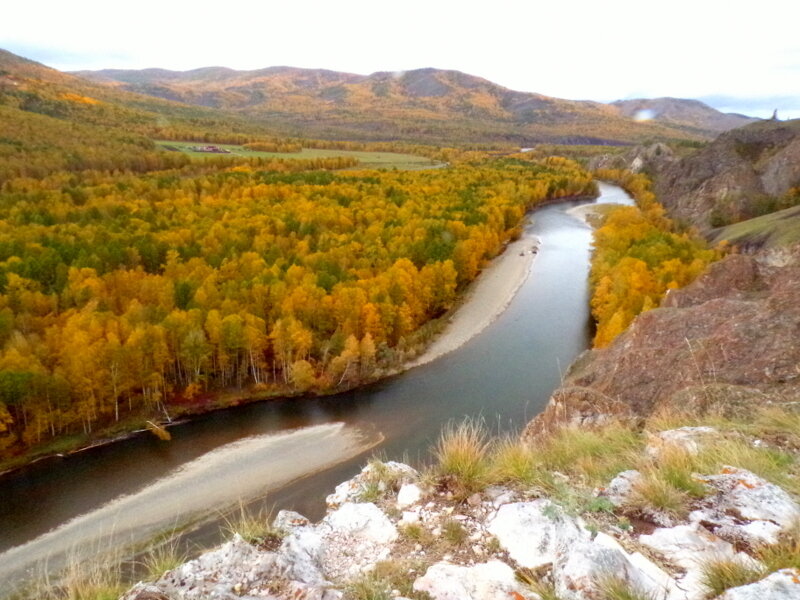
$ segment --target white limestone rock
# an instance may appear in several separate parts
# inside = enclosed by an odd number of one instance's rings
[[[372,568],[374,564],[389,557],[391,545],[398,537],[397,529],[388,518],[374,503],[346,503],[337,510],[327,515],[321,523],[319,529],[323,531],[323,551],[320,556],[322,570],[326,577],[334,581],[345,581],[356,577],[364,571]]]
[[[213,550],[166,573],[153,585],[169,597],[178,600],[232,600],[244,597],[270,599],[274,597],[270,591],[270,583],[279,574],[279,570],[275,553],[261,551],[245,541],[237,534],[234,539]]]
[[[427,593],[435,600],[491,600],[519,598],[532,600],[537,597],[522,588],[515,578],[513,569],[499,560],[493,560],[486,563],[477,564],[469,567],[453,565],[441,562],[429,567],[425,574],[414,582],[414,590]]]
[[[401,486],[401,487],[397,495],[397,509],[404,509],[417,503],[421,500],[423,494],[421,489],[415,484],[409,483]]]
[[[373,463],[366,465],[358,475],[336,486],[334,493],[327,496],[326,503],[329,508],[335,508],[347,502],[359,502],[370,482],[376,479],[375,469],[385,469],[389,476],[395,479],[401,484],[417,481],[420,474],[414,469],[406,464],[392,461],[379,464]],[[383,492],[387,490],[384,481],[378,481],[378,487]]]
[[[744,469],[726,466],[720,474],[700,478],[719,492],[714,500],[714,509],[742,520],[753,521],[770,521],[785,529],[800,519],[800,506],[781,488]]]
[[[755,567],[760,564],[745,553],[737,552],[731,544],[721,539],[696,523],[674,527],[657,529],[650,535],[640,535],[639,542],[663,555],[669,561],[686,571],[686,575],[678,580],[678,585],[687,592],[686,596],[690,599],[699,599],[705,597],[706,590],[701,583],[701,570],[703,564],[712,561],[726,560],[737,561],[748,566]]]
[[[641,473],[636,470],[628,470],[620,473],[612,479],[607,488],[602,492],[613,505],[618,507],[625,505],[629,500],[636,483],[642,479]]]
[[[120,600],[171,600],[160,588],[152,584],[147,584],[140,582],[135,585],[122,596],[121,595]]]
[[[570,546],[579,541],[589,539],[589,533],[583,526],[581,521],[568,516],[555,504],[548,500],[541,499],[530,502],[522,502],[502,505],[489,520],[487,530],[497,538],[501,545],[519,565],[529,568],[536,568],[553,562],[559,549]]]
[[[403,511],[400,523],[406,525],[418,523],[420,522],[420,515],[419,511]]]
[[[272,524],[273,529],[287,533],[288,533],[299,527],[306,527],[310,525],[310,521],[304,516],[294,511],[286,510],[279,511]]]
[[[800,596],[800,569],[782,569],[755,583],[730,589],[721,595],[717,600],[797,600]]]
[[[600,532],[593,541],[582,541],[560,551],[553,567],[553,576],[558,596],[564,600],[602,600],[605,596],[602,587],[605,579],[611,577],[623,581],[633,590],[637,591],[644,597],[649,597],[673,600],[682,600],[684,596],[674,580],[665,572],[639,553],[630,556],[619,543],[611,537]]]
[[[682,427],[677,429],[658,432],[654,434],[648,434],[646,449],[647,454],[653,458],[657,458],[666,450],[670,448],[677,448],[685,451],[692,455],[696,455],[701,449],[703,444],[713,438],[718,436],[719,432],[714,427]]]
[[[278,552],[278,564],[283,575],[288,579],[314,585],[324,585],[328,583],[321,569],[321,560],[324,550],[324,541],[322,533],[318,527],[301,527],[294,530],[284,539]]]

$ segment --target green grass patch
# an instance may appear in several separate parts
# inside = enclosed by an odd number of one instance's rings
[[[164,149],[174,149],[195,158],[203,160],[213,159],[217,157],[228,157],[298,159],[308,159],[342,157],[354,158],[360,161],[358,169],[387,169],[412,170],[432,168],[442,165],[436,161],[423,157],[407,154],[384,152],[354,151],[343,150],[303,148],[300,152],[291,152],[287,153],[251,151],[240,145],[220,144],[208,144],[201,142],[190,142],[156,141],[157,145]],[[197,152],[192,148],[210,145],[229,151],[226,153]]]
[[[721,228],[715,232],[714,241],[719,242],[725,240],[733,244],[754,244],[768,248],[788,246],[800,242],[800,206],[795,206],[770,214],[748,220]]]

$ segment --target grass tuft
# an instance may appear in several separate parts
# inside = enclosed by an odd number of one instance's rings
[[[386,580],[380,577],[375,572],[369,572],[356,579],[349,584],[345,591],[345,598],[348,600],[392,600],[391,588]]]
[[[737,560],[717,560],[707,562],[702,565],[701,583],[708,591],[707,597],[714,598],[721,594],[728,589],[745,585],[758,581],[765,575],[765,571],[761,568],[754,567]]]
[[[633,485],[631,494],[627,503],[627,507],[646,514],[651,511],[656,511],[675,518],[683,518],[688,514],[689,502],[689,497],[687,493],[677,488],[661,474],[657,468],[652,468],[642,473],[643,477]]]
[[[150,549],[140,561],[146,572],[145,578],[149,580],[154,580],[158,579],[166,572],[174,569],[186,562],[188,556],[186,552],[180,550],[177,538],[173,538],[168,541]]]
[[[488,483],[489,465],[487,457],[491,444],[488,434],[482,421],[468,419],[457,425],[449,424],[441,434],[434,452],[437,462],[435,469],[437,474],[456,497],[463,498],[481,489]]]
[[[785,568],[791,568],[800,569],[800,522],[797,522],[790,528],[781,534],[777,543],[762,546],[755,551],[756,556],[761,562],[765,564],[768,572],[773,572]]]
[[[393,590],[397,590],[404,597],[414,600],[431,600],[427,593],[415,591],[412,586],[416,577],[424,568],[423,563],[411,560],[379,561],[373,570],[350,583],[345,590],[345,600],[390,600],[394,597]]]
[[[453,519],[447,519],[442,525],[442,536],[444,540],[453,546],[459,547],[464,544],[468,537],[468,531],[461,523]]]
[[[515,573],[515,578],[528,589],[538,596],[542,600],[561,600],[556,593],[553,583],[543,579],[535,572],[530,569],[524,568],[519,568]]]
[[[636,588],[629,581],[617,576],[611,576],[602,579],[599,583],[601,597],[605,600],[657,600],[655,595]]]
[[[509,436],[500,440],[494,447],[490,457],[490,467],[491,479],[498,483],[517,483],[525,485],[541,484],[546,477],[542,470],[541,465],[532,447],[518,439]]]
[[[285,533],[272,527],[273,517],[272,510],[262,507],[256,511],[249,510],[241,501],[238,510],[225,517],[225,529],[230,535],[237,534],[249,543],[265,549],[274,549],[280,545]]]

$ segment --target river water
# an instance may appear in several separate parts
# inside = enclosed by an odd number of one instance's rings
[[[541,247],[527,279],[505,312],[490,326],[459,349],[432,362],[358,390],[326,398],[264,402],[212,413],[171,428],[172,442],[163,442],[148,434],[65,458],[42,461],[0,479],[0,582],[19,580],[45,562],[53,569],[69,554],[82,556],[124,543],[141,543],[160,531],[193,523],[184,539],[194,544],[211,545],[219,541],[220,512],[236,503],[265,503],[278,509],[289,508],[316,519],[324,512],[324,497],[336,484],[352,476],[374,453],[415,463],[424,462],[445,423],[468,416],[482,417],[493,432],[515,432],[542,409],[572,360],[589,345],[591,331],[587,279],[591,238],[590,228],[566,210],[586,201],[551,205],[535,211],[523,235],[541,238]],[[600,183],[601,196],[593,202],[631,204],[630,198],[618,187]]]

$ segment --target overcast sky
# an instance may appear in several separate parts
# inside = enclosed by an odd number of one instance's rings
[[[331,69],[363,74],[428,67],[455,69],[485,78],[510,88],[564,98],[609,101],[622,98],[671,96],[702,99],[718,109],[768,117],[776,107],[782,118],[800,118],[800,0],[672,0],[659,2],[619,0],[481,0],[408,0],[391,2],[378,0],[245,0],[208,2],[204,0],[28,0],[4,3],[0,25],[0,47],[62,70],[158,67],[181,70],[216,65],[246,70],[278,65]]]

